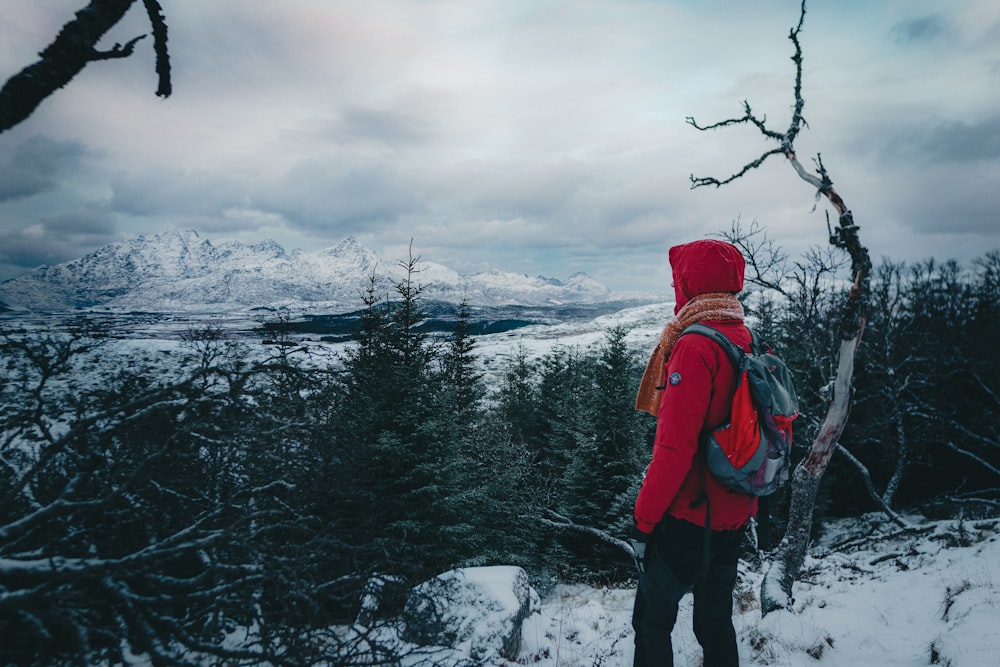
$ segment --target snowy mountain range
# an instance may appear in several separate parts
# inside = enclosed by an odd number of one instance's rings
[[[79,259],[54,266],[43,266],[0,284],[0,304],[16,310],[53,311],[94,308],[129,311],[186,312],[235,312],[261,307],[283,307],[307,310],[355,309],[361,305],[360,296],[376,274],[383,292],[403,276],[403,268],[385,261],[351,237],[330,248],[311,252],[296,250],[289,252],[271,240],[249,245],[234,241],[214,244],[194,231],[170,231],[107,245]],[[609,289],[585,274],[576,273],[565,281],[499,271],[462,275],[444,265],[419,261],[416,283],[426,286],[423,298],[481,306],[566,304],[601,301],[609,297]]]

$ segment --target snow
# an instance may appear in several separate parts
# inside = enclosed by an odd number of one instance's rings
[[[635,593],[633,589],[594,588],[583,585],[562,585],[543,600],[540,614],[529,617],[522,627],[522,647],[519,663],[539,666],[604,664],[609,665],[631,665],[632,647],[631,611]]]
[[[742,665],[857,667],[912,667],[935,664],[957,667],[997,667],[1000,658],[1000,522],[925,521],[917,517],[907,517],[919,530],[905,535],[877,514],[828,524],[825,537],[814,544],[793,592],[793,608],[761,617],[758,592],[763,577],[742,561],[735,593],[734,619]],[[498,667],[533,665],[541,667],[602,665],[606,667],[632,665],[633,635],[630,623],[635,587],[608,588],[558,584],[542,601],[540,613],[529,616],[523,625],[521,650],[516,661],[496,659],[488,664]],[[673,635],[676,664],[680,667],[700,667],[701,652],[692,630],[692,598],[685,596]],[[465,652],[400,645],[413,661],[434,652],[436,666],[464,665]],[[490,568],[483,568],[485,582]]]
[[[413,589],[404,614],[408,623],[416,621],[418,628],[408,627],[408,633],[434,637],[451,636],[455,638],[454,648],[459,650],[461,655],[478,660],[506,652],[508,655],[517,650],[517,617],[537,611],[539,604],[537,593],[530,587],[526,573],[521,568],[512,566],[462,568],[446,572]]]
[[[630,349],[648,351],[654,348],[664,323],[673,315],[673,302],[661,302],[622,309],[617,312],[597,317],[587,322],[577,322],[531,325],[503,333],[483,335],[476,338],[476,354],[481,359],[510,359],[521,349],[529,360],[537,359],[552,351],[553,346],[559,346],[583,350],[595,348],[605,343],[609,327],[622,326],[628,331],[626,342]]]
[[[936,665],[955,667],[996,667],[1000,661],[1000,520],[963,523],[959,521],[922,522],[919,533],[903,534],[878,514],[830,523],[824,538],[815,543],[793,592],[795,603],[791,610],[770,613],[761,619],[757,593],[762,577],[742,561],[735,593],[734,621],[742,666],[905,667]],[[482,663],[469,660],[468,640],[456,648],[412,645],[400,640],[398,626],[382,625],[372,632],[357,626],[330,628],[352,650],[367,646],[393,649],[401,667],[469,667],[473,664],[506,667],[533,665],[540,667],[624,667],[632,664],[633,636],[630,621],[635,587],[608,588],[566,583],[555,587],[541,602],[540,613],[531,614],[523,623],[521,649],[516,661],[494,657]],[[692,630],[692,599],[684,597],[673,638],[677,667],[701,667],[701,652]],[[510,567],[474,568],[475,583],[502,599],[509,595]],[[468,630],[480,634],[492,632],[490,617],[481,615],[477,600],[468,599],[469,617],[479,617],[484,626]],[[238,650],[243,639],[256,635],[256,628],[238,628],[229,635],[227,646]],[[134,664],[149,664],[144,656],[137,656]],[[912,516],[906,518],[916,525],[921,519]]]
[[[1000,525],[997,521],[965,524],[964,529],[956,520],[923,524],[920,536],[893,535],[883,516],[875,515],[834,523],[827,537],[814,546],[793,592],[793,610],[774,612],[761,619],[758,592],[762,576],[742,563],[734,618],[742,665],[823,665],[829,667],[911,667],[934,664],[956,667],[995,667],[1000,664]],[[520,660],[505,665],[527,664],[548,667],[560,665],[632,665],[632,636],[630,619],[634,590],[561,585],[543,600],[541,614],[529,618],[524,625]],[[700,666],[700,649],[691,629],[692,599],[686,596],[673,634],[677,666]],[[884,539],[833,549],[845,534],[862,535],[872,530]],[[964,530],[970,533],[968,546],[953,546],[954,537]]]

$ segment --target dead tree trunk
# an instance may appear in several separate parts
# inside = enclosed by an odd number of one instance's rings
[[[784,132],[769,131],[763,119],[755,116],[749,104],[744,101],[744,116],[705,126],[698,125],[692,117],[686,120],[698,130],[716,129],[738,124],[753,124],[768,139],[778,142],[779,146],[766,152],[725,180],[691,177],[692,188],[710,185],[718,187],[738,179],[759,166],[771,156],[780,155],[787,159],[800,177],[813,186],[838,211],[838,224],[828,235],[831,244],[846,251],[850,255],[854,283],[841,309],[838,330],[839,348],[833,395],[819,432],[808,453],[793,472],[791,505],[786,532],[774,554],[769,558],[761,592],[762,614],[790,606],[792,585],[800,570],[808,547],[814,506],[820,482],[847,423],[851,405],[851,387],[855,363],[855,355],[863,335],[868,284],[871,265],[868,250],[862,244],[851,212],[835,189],[819,155],[815,159],[816,173],[809,172],[799,161],[794,150],[794,141],[804,122],[802,115],[804,100],[801,93],[802,73],[802,53],[799,37],[804,22],[806,1],[802,0],[798,25],[788,34],[795,50],[792,60],[796,65],[793,114],[789,128]]]

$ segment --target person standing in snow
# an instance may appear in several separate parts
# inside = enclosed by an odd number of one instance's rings
[[[745,260],[736,246],[717,240],[698,240],[668,250],[676,298],[675,319],[667,324],[648,364],[636,400],[636,408],[658,417],[653,454],[635,503],[633,527],[630,534],[640,574],[632,622],[635,633],[635,667],[673,665],[671,634],[681,598],[688,592],[694,593],[694,632],[704,651],[704,667],[733,667],[739,663],[732,611],[738,556],[744,529],[757,510],[757,498],[728,489],[709,472],[704,456],[699,454],[699,435],[727,422],[738,378],[732,363],[719,343],[700,335],[679,336],[686,327],[698,321],[716,329],[747,351],[752,338],[744,323],[743,307],[735,296],[743,288]]]

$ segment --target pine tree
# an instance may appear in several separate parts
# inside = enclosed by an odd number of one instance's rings
[[[463,499],[469,482],[453,407],[446,403],[459,395],[449,387],[449,370],[454,373],[470,359],[471,348],[464,351],[462,359],[442,365],[440,352],[420,326],[425,317],[420,298],[425,287],[416,281],[419,258],[412,256],[401,265],[406,275],[393,285],[394,300],[382,299],[373,275],[367,293],[356,345],[346,355],[333,457],[342,485],[333,491],[340,521],[355,544],[373,545],[370,566],[422,577],[449,567],[466,556],[472,532]],[[472,375],[464,366],[460,373]]]
[[[588,438],[589,401],[592,381],[586,371],[586,365],[578,351],[562,347],[556,347],[545,354],[540,361],[537,400],[536,428],[526,443],[533,455],[533,475],[536,480],[537,493],[546,500],[549,507],[559,507],[563,497],[562,480],[574,454]]]
[[[627,330],[621,327],[613,327],[608,332],[599,359],[593,412],[594,454],[593,466],[605,482],[591,497],[592,514],[585,520],[610,528],[630,526],[631,506],[641,478],[645,434],[651,424],[635,411],[634,404],[639,370],[635,355],[629,349],[626,342]]]
[[[455,326],[447,343],[442,359],[442,368],[448,389],[450,403],[458,421],[470,423],[474,417],[476,409],[483,398],[482,373],[476,369],[475,342],[471,334],[473,327],[468,303],[464,301],[460,304]]]
[[[651,434],[653,423],[634,410],[634,399],[638,384],[640,369],[634,353],[628,348],[625,327],[613,327],[607,331],[604,343],[591,365],[592,384],[589,399],[587,437],[573,454],[565,476],[562,511],[577,523],[598,528],[614,535],[625,535],[631,523],[632,506],[641,481],[646,437]],[[574,539],[576,557],[598,572],[631,565],[623,562],[618,550],[594,550],[595,541]]]
[[[538,404],[537,391],[534,382],[534,364],[528,359],[527,350],[521,344],[516,349],[504,373],[503,380],[496,400],[502,423],[509,432],[509,439],[514,443],[525,445],[534,438],[538,421],[537,408]]]

